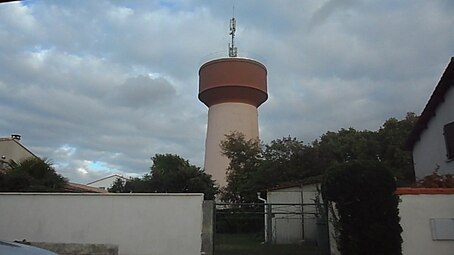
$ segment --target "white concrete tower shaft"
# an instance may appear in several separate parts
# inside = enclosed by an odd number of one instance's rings
[[[254,60],[241,58],[224,58],[211,61],[204,64],[199,71],[199,99],[209,107],[208,116],[208,122],[205,152],[205,161],[204,165],[205,171],[213,176],[217,183],[222,187],[226,185],[226,171],[230,162],[221,152],[220,143],[225,139],[225,135],[235,131],[243,133],[246,139],[259,138],[258,117],[257,107],[267,100],[267,71],[264,65]]]

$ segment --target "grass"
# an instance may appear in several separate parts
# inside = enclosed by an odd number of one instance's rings
[[[215,255],[263,255],[294,255],[298,254],[311,255],[318,255],[322,254],[317,247],[306,245],[288,244],[290,245],[273,245],[261,244],[263,237],[258,234],[255,233],[251,234],[216,234],[215,241]]]

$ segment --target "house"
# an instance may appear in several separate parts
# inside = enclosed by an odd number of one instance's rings
[[[412,151],[413,155],[415,173],[416,179],[421,179],[437,170],[439,174],[454,174],[454,58],[453,56],[445,71],[426,105],[420,117],[406,142],[406,148]]]
[[[276,244],[288,244],[301,242],[303,239],[303,230],[302,205],[303,201],[302,188],[299,184],[293,186],[285,187],[281,187],[269,190],[267,193],[267,201],[271,207],[271,213],[272,217],[271,221],[271,243]]]
[[[88,186],[95,187],[97,188],[106,190],[111,187],[114,182],[118,179],[123,179],[121,180],[126,181],[129,179],[117,174],[114,174],[109,176],[90,182],[86,184]]]
[[[107,190],[90,186],[85,185],[76,183],[68,182],[64,189],[64,192],[73,193],[108,193]]]
[[[22,136],[15,134],[8,138],[0,138],[0,172],[6,173],[8,169],[8,165],[11,160],[19,162],[31,157],[39,159],[40,158],[30,150],[20,143],[21,137]],[[64,189],[64,192],[77,193],[106,193],[107,191],[103,189],[98,188],[91,186],[84,185],[76,183],[68,182]]]
[[[303,242],[318,245],[327,245],[328,241],[328,234],[324,231],[328,229],[323,227],[327,225],[321,222],[324,212],[322,212],[322,203],[320,191],[320,180],[316,178],[303,181],[304,182],[283,184],[267,191],[267,202],[271,208],[272,219],[267,221],[271,223],[271,243],[276,244],[287,244]]]
[[[32,157],[38,158],[36,155],[20,143],[21,137],[20,135],[14,134],[7,138],[0,138],[0,170],[5,170],[8,163],[12,160],[16,162],[19,162],[27,158]]]

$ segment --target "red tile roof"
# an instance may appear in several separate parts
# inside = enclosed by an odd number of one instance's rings
[[[81,184],[68,182],[65,188],[65,192],[76,193],[108,193],[108,191],[103,189],[93,187]]]

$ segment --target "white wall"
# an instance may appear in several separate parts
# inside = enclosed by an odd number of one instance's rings
[[[119,245],[119,255],[135,255],[146,254],[161,255],[200,254],[201,246],[202,210],[203,194],[74,194],[0,193],[0,239],[7,240],[25,240],[34,242],[79,243],[112,244]]]
[[[446,255],[450,255],[454,254],[454,241],[433,241],[430,224],[430,218],[454,218],[454,195],[433,194],[427,195],[420,194],[422,195],[400,195],[401,201],[399,205],[400,215],[401,219],[400,223],[403,229],[402,235],[403,241],[402,250],[404,255],[425,255],[429,254]]]
[[[422,133],[419,141],[415,145],[413,149],[414,164],[416,177],[419,179],[431,174],[439,164],[440,168],[438,173],[442,174],[454,174],[454,161],[447,162],[447,154],[443,131],[443,126],[453,121],[454,121],[454,89],[450,89],[445,96],[445,101],[438,106],[436,113],[429,122],[427,128]]]
[[[287,206],[283,205],[272,205],[272,212],[273,216],[272,221],[272,242],[276,244],[286,244],[297,243],[303,240],[303,224],[301,212],[301,206],[297,206],[291,205]],[[302,204],[302,189],[299,187],[292,187],[288,188],[271,191],[267,193],[267,202],[271,204],[275,203],[280,204],[288,203],[290,204],[295,203]],[[294,214],[286,214],[288,213],[296,213]]]
[[[291,187],[270,191],[267,193],[268,203],[300,203],[307,204],[302,207],[300,206],[292,206],[287,207],[278,205],[273,207],[273,212],[275,215],[273,221],[273,241],[278,244],[293,243],[297,243],[303,240],[308,243],[316,244],[318,240],[318,233],[316,216],[317,210],[316,205],[308,205],[316,203],[316,196],[320,197],[318,202],[322,203],[321,196],[318,191],[319,184],[306,184],[301,187]],[[279,211],[294,212],[300,214],[302,209],[303,215],[293,215],[279,214]]]

